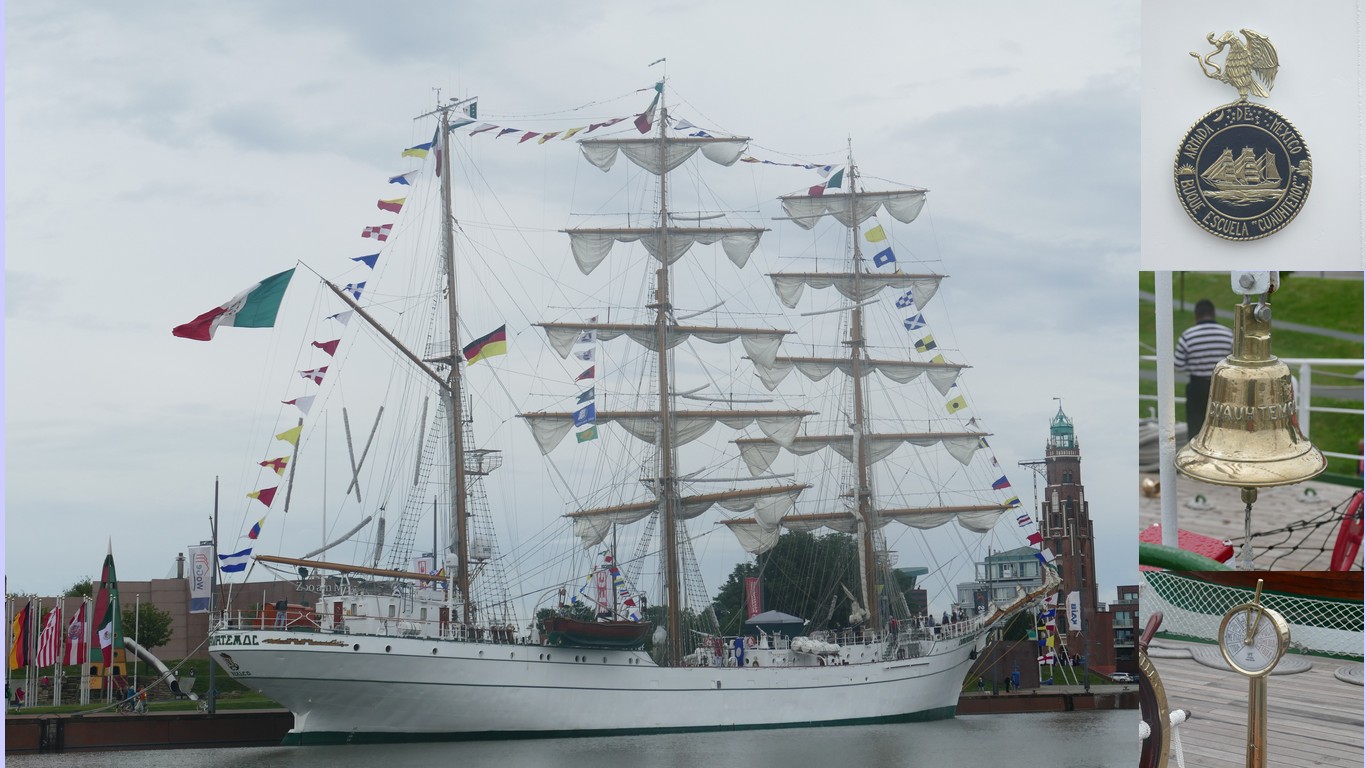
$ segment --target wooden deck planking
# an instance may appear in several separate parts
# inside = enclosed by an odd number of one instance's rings
[[[1358,768],[1364,764],[1363,725],[1363,687],[1338,681],[1332,674],[1339,667],[1355,663],[1309,656],[1314,668],[1301,674],[1271,676],[1268,692],[1268,766],[1275,768]],[[1191,709],[1193,717],[1180,729],[1188,768],[1220,768],[1244,765],[1247,713],[1247,681],[1241,675],[1200,665],[1191,659],[1153,658],[1153,662],[1162,678],[1170,707]],[[1163,647],[1189,647],[1193,644],[1162,640]]]
[[[1181,529],[1222,540],[1241,539],[1244,533],[1244,505],[1240,498],[1240,489],[1206,484],[1178,474],[1176,486],[1178,521]],[[1316,518],[1350,498],[1353,489],[1343,486],[1309,481],[1298,485],[1259,489],[1259,500],[1253,505],[1252,524],[1254,533],[1269,531],[1300,521]],[[1287,543],[1270,550],[1260,549],[1278,541],[1285,536],[1264,537],[1254,536],[1255,567],[1285,571],[1304,570],[1327,570],[1338,527],[1335,522],[1316,529],[1311,534],[1306,530],[1293,533]],[[1160,498],[1140,496],[1139,521],[1141,530],[1161,522]],[[1199,511],[1184,506],[1198,494],[1204,496],[1215,509]],[[1311,489],[1320,501],[1311,505],[1299,501],[1306,489]],[[1363,568],[1363,553],[1359,552],[1355,562],[1357,570]],[[1141,478],[1157,479],[1157,474],[1143,474]],[[1300,549],[1291,551],[1290,546],[1299,543]],[[1235,542],[1235,558],[1239,548]]]

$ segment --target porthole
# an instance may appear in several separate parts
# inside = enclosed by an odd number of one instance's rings
[[[360,647],[359,644],[353,644],[353,651],[359,651]]]
[[[432,655],[437,655],[438,651],[438,649],[434,647],[433,649],[432,647]]]
[[[510,653],[510,659],[515,659],[515,651],[514,653]]]
[[[482,658],[484,655],[484,651],[480,650],[478,653],[478,657]]]
[[[386,645],[385,648],[385,652],[388,653],[392,651],[391,646]]]

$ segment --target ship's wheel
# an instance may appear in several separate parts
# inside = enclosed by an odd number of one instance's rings
[[[1363,534],[1363,490],[1357,490],[1350,500],[1344,513],[1334,547],[1330,564],[1330,571],[1350,571],[1362,544]]]
[[[1159,676],[1148,655],[1148,646],[1161,624],[1163,614],[1155,613],[1150,617],[1138,642],[1139,654],[1139,700],[1141,713],[1140,734],[1142,745],[1139,768],[1166,768],[1174,744],[1179,768],[1185,768],[1179,737],[1176,733],[1177,727],[1190,717],[1190,711],[1183,709],[1169,710],[1164,687]]]

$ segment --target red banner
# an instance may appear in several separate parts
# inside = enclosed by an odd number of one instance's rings
[[[757,577],[745,577],[745,589],[747,612],[747,619],[752,617],[762,612],[762,598],[760,586],[760,579]]]

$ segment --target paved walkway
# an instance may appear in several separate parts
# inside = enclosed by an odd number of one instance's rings
[[[1361,334],[1342,330],[1324,328],[1277,319],[1273,317],[1273,328],[1305,333],[1343,340],[1360,342],[1362,338]],[[1193,312],[1194,308],[1194,302],[1179,302],[1174,299],[1173,304],[1174,309],[1182,309]],[[1139,299],[1155,304],[1156,298],[1154,294],[1144,291],[1139,291]]]

